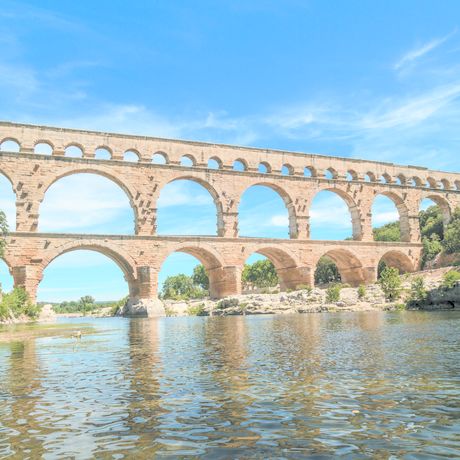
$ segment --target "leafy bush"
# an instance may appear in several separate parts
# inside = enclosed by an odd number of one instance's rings
[[[413,279],[413,280],[411,284],[410,299],[410,301],[414,301],[416,302],[425,300],[428,294],[426,290],[424,285],[424,281],[423,277],[419,276],[418,276]]]
[[[205,305],[203,304],[198,304],[200,305],[190,306],[187,309],[187,314],[190,316],[207,316],[207,312],[205,310]]]
[[[460,281],[460,272],[459,272],[455,270],[450,270],[450,271],[443,275],[442,287],[446,289],[450,289],[454,287],[456,283]]]
[[[398,299],[400,295],[401,291],[401,279],[397,268],[389,267],[385,267],[380,276],[379,283],[382,289],[387,300],[392,301]]]
[[[315,271],[314,278],[315,284],[325,284],[335,282],[340,282],[341,280],[340,274],[336,265],[333,260],[326,256],[322,256],[319,260]]]
[[[365,285],[361,284],[358,288],[357,294],[358,292],[358,298],[361,299],[365,297],[366,293],[366,289]]]
[[[23,287],[15,287],[11,292],[3,295],[0,306],[0,317],[5,318],[12,317],[18,317],[25,315],[31,318],[36,318],[39,314],[41,308],[36,305],[32,304],[27,293]]]
[[[332,303],[332,302],[336,302],[340,300],[340,291],[342,287],[341,284],[335,284],[330,286],[329,286],[326,291],[326,301]]]

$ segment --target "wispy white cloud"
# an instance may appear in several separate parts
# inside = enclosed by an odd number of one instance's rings
[[[71,231],[81,231],[101,233],[101,228],[105,228],[103,233],[133,233],[134,229],[132,214],[128,198],[118,186],[105,178],[89,174],[81,174],[73,176],[69,176],[55,183],[47,192],[44,200],[40,208],[39,230],[44,231],[62,232]]]
[[[287,214],[288,213],[279,215],[281,214],[274,215],[271,217],[269,221],[272,226],[279,227],[288,227],[289,225],[289,219]]]
[[[394,70],[399,70],[403,67],[407,65],[412,63],[430,52],[440,46],[453,36],[457,32],[457,28],[454,31],[442,37],[436,38],[413,49],[408,52],[401,57],[394,65]]]

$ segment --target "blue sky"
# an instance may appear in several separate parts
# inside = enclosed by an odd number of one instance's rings
[[[72,2],[50,1],[20,2],[4,0],[0,12],[0,118],[5,120],[276,148],[421,165],[453,171],[458,170],[460,111],[460,4],[456,1],[397,1],[375,2],[353,1],[177,1],[173,2],[108,0]],[[112,184],[94,176],[74,177],[56,183],[46,197],[41,210],[40,229],[50,231],[113,233],[132,233],[132,217],[125,195]],[[127,290],[122,276],[115,265],[98,254],[72,253],[56,260],[47,270],[39,292],[40,300],[56,300],[90,294],[101,299],[120,297]],[[209,196],[196,185],[178,183],[168,185],[161,198],[159,232],[215,234],[215,211]],[[267,189],[250,190],[241,206],[240,233],[249,236],[287,237],[287,213],[279,197]],[[351,231],[344,204],[336,196],[318,196],[312,210],[312,236],[316,239],[344,239]],[[193,265],[188,256],[176,255],[164,263],[161,278],[178,271],[190,272]],[[395,209],[383,201],[375,203],[374,221],[377,226],[395,218]],[[0,181],[0,205],[11,215],[8,185]],[[62,197],[75,197],[73,210],[67,210]],[[327,216],[343,214],[342,223],[328,221]],[[200,197],[200,206],[191,206],[190,194]],[[2,285],[9,286],[6,273],[1,274]],[[89,190],[83,196],[75,190]]]

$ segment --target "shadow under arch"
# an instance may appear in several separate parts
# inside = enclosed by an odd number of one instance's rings
[[[264,256],[272,262],[274,266],[279,279],[280,286],[280,290],[295,289],[302,284],[308,284],[308,278],[306,278],[300,269],[294,255],[287,250],[268,246],[261,246],[254,249],[251,254],[257,253]]]
[[[382,191],[377,193],[374,197],[373,202],[374,203],[376,197],[380,195],[384,196],[390,199],[394,204],[398,212],[399,216],[400,240],[403,242],[410,242],[410,233],[409,214],[407,206],[406,206],[402,197],[396,193],[387,191]]]
[[[216,208],[216,216],[217,236],[224,236],[225,232],[224,225],[223,212],[223,208],[221,200],[219,195],[215,188],[208,182],[198,177],[191,175],[185,175],[183,176],[176,177],[165,183],[160,191],[160,196],[163,188],[169,184],[182,180],[195,182],[205,188],[211,196],[213,200],[214,204]]]
[[[451,208],[447,200],[439,195],[433,194],[428,194],[421,197],[419,204],[419,210],[424,199],[428,199],[430,200],[441,209],[442,216],[443,220],[443,226],[446,227],[450,223],[452,216]]]
[[[342,282],[350,284],[352,286],[358,286],[361,284],[365,284],[367,280],[365,274],[362,264],[358,257],[350,251],[342,248],[343,249],[332,249],[322,254],[316,261],[315,266],[316,267],[321,257],[325,256],[334,261],[340,274]]]
[[[400,273],[410,273],[415,271],[414,265],[410,258],[404,253],[400,251],[394,250],[390,250],[383,255],[380,259],[378,263],[383,262],[389,267],[393,267],[398,269]]]
[[[224,265],[223,261],[219,253],[211,247],[201,243],[196,246],[192,244],[183,243],[171,248],[163,259],[160,266],[159,274],[164,264],[170,255],[177,252],[185,253],[194,257],[204,266],[209,279],[209,294],[211,298],[220,298],[224,281],[224,272],[223,274]]]
[[[104,243],[96,243],[81,241],[73,241],[58,247],[41,261],[41,274],[56,259],[62,255],[75,251],[82,250],[94,251],[107,257],[113,261],[121,270],[128,285],[130,298],[136,298],[139,294],[139,289],[136,282],[135,263],[129,254],[121,254],[118,249],[115,249]]]
[[[311,201],[310,207],[316,197],[322,192],[331,192],[335,194],[341,198],[346,204],[348,208],[350,214],[352,226],[352,234],[353,240],[362,240],[362,233],[361,214],[359,208],[354,200],[348,192],[340,188],[332,187],[327,187],[317,191],[317,192],[313,197]]]
[[[267,187],[275,192],[281,197],[288,212],[289,226],[289,236],[292,240],[298,238],[298,233],[297,218],[293,201],[291,197],[287,191],[282,187],[269,181],[263,181],[263,180],[254,183],[245,188],[240,196],[238,205],[238,209],[242,202],[242,198],[247,191],[253,187],[259,186],[263,187]]]
[[[134,233],[137,234],[139,227],[139,216],[138,209],[134,201],[134,192],[128,188],[121,178],[102,170],[91,168],[79,168],[69,170],[56,176],[48,183],[46,185],[43,191],[41,204],[42,204],[47,192],[51,187],[53,185],[63,178],[81,174],[89,174],[103,177],[114,183],[124,192],[128,199],[131,208],[133,212],[134,224]]]

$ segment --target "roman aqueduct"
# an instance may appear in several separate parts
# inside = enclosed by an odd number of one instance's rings
[[[132,299],[151,299],[157,296],[158,273],[163,262],[172,252],[179,251],[193,255],[203,263],[209,275],[211,295],[217,298],[241,292],[241,273],[245,260],[254,252],[264,255],[275,264],[283,290],[301,285],[312,285],[315,268],[320,256],[327,255],[336,262],[343,281],[355,285],[375,281],[379,260],[408,272],[416,270],[420,263],[421,247],[418,217],[421,199],[429,198],[441,207],[445,223],[449,222],[452,211],[460,204],[460,174],[429,170],[425,168],[354,159],[203,143],[1,122],[0,127],[0,172],[9,179],[16,197],[16,231],[10,233],[4,259],[17,285],[24,286],[33,299],[47,265],[61,254],[78,249],[87,249],[100,252],[114,260],[122,270],[127,281]],[[37,232],[40,206],[49,187],[61,178],[78,173],[90,173],[100,175],[115,182],[128,195],[135,217],[135,235],[128,236],[44,233]],[[181,179],[195,181],[205,187],[213,197],[217,212],[217,236],[156,236],[156,207],[160,192],[166,184]],[[238,206],[243,192],[253,185],[263,185],[271,188],[282,197],[289,214],[289,239],[251,238],[238,236]],[[334,192],[347,203],[352,219],[353,239],[345,241],[315,241],[309,239],[309,211],[314,195],[324,190]],[[385,195],[395,203],[400,217],[401,242],[373,242],[371,208],[376,195]],[[105,159],[94,156],[97,149],[104,149]],[[37,153],[37,146],[45,147],[49,154]],[[2,145],[15,144],[17,148],[1,149]],[[68,157],[70,150],[77,153],[77,157]],[[154,157],[161,163],[151,162]]]

